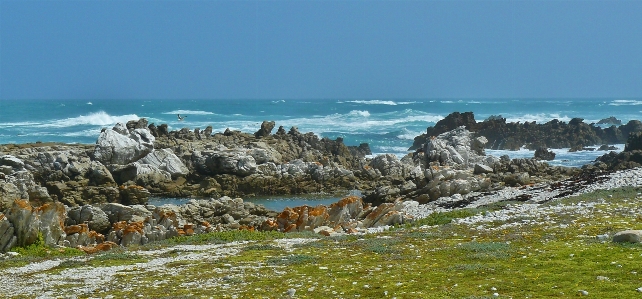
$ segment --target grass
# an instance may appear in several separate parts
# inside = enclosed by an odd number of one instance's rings
[[[548,212],[527,217],[469,225],[452,220],[482,213],[484,209],[462,210],[435,214],[429,218],[382,233],[360,236],[321,237],[308,233],[286,234],[271,232],[229,232],[177,238],[141,249],[151,251],[179,244],[218,244],[240,249],[231,255],[213,250],[192,252],[199,258],[177,260],[147,271],[143,265],[159,258],[182,256],[191,252],[183,250],[164,250],[162,254],[150,255],[137,254],[137,250],[125,249],[93,256],[86,262],[78,262],[68,257],[60,264],[62,268],[107,267],[102,265],[130,265],[109,278],[100,287],[103,295],[111,294],[116,298],[211,298],[215,293],[217,298],[288,298],[288,289],[296,289],[295,298],[494,298],[492,293],[498,293],[501,298],[560,298],[578,297],[578,290],[585,290],[593,298],[627,298],[640,297],[636,289],[642,286],[642,269],[639,262],[642,257],[642,244],[618,244],[596,240],[596,235],[627,229],[642,229],[642,223],[637,215],[642,215],[642,208],[635,187],[602,191],[547,203],[542,207]],[[54,296],[76,295],[77,282],[64,282],[65,278],[52,271],[50,279],[63,281],[54,290]],[[310,242],[287,247],[281,245],[283,239],[291,237],[316,239]],[[82,298],[92,296],[87,293],[77,295]],[[248,243],[236,244],[232,241],[244,241]]]

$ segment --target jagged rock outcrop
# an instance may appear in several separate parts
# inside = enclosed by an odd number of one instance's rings
[[[555,153],[545,148],[539,148],[535,150],[534,157],[535,158],[539,160],[546,160],[551,161],[549,160],[554,160],[556,155]]]
[[[7,212],[6,217],[13,226],[16,239],[16,246],[26,246],[34,243],[38,239],[38,235],[41,234],[45,245],[61,245],[66,236],[64,229],[64,223],[66,215],[65,207],[60,203],[48,203],[40,207],[34,208],[26,200],[16,200],[11,208]]]
[[[111,129],[106,129],[102,131],[97,141],[94,152],[94,158],[104,164],[117,164],[122,165],[137,161],[153,151],[155,138],[147,128],[133,129],[128,129],[125,125],[118,123]]]
[[[268,230],[272,229],[285,232],[302,231],[313,231],[318,228],[323,227],[327,227],[334,232],[354,232],[356,228],[366,228],[406,223],[413,220],[411,216],[407,215],[403,212],[408,205],[417,204],[417,202],[407,202],[385,203],[376,207],[369,205],[365,205],[360,197],[353,196],[349,196],[327,207],[324,205],[319,205],[315,207],[305,206],[284,209],[276,218],[276,221],[268,220],[261,228]]]
[[[597,125],[584,123],[582,118],[573,118],[567,123],[555,119],[540,125],[535,122],[513,123],[507,123],[505,118],[499,117],[493,117],[481,122],[475,121],[473,112],[462,113],[454,112],[438,122],[434,127],[428,127],[426,133],[416,137],[411,150],[420,149],[431,136],[436,136],[444,132],[452,130],[459,126],[464,126],[478,136],[485,136],[488,141],[485,148],[496,149],[518,150],[523,147],[530,149],[536,149],[541,147],[550,148],[570,148],[576,146],[583,147],[596,145],[624,143],[629,133],[642,131],[642,123],[636,120],[631,121],[625,125],[614,126],[603,128]]]
[[[14,234],[15,229],[14,229],[13,225],[7,218],[4,214],[0,213],[0,253],[6,252],[17,245],[17,238]]]
[[[598,158],[593,166],[603,170],[620,170],[638,167],[642,166],[642,132],[636,132],[629,135],[624,151],[617,153],[613,152],[613,151]],[[583,167],[587,168],[588,166]]]

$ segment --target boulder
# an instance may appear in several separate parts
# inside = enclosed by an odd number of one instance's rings
[[[556,155],[555,153],[545,148],[540,148],[536,149],[534,154],[534,158],[541,160],[546,160],[551,161],[549,160],[554,160]]]
[[[493,173],[493,168],[492,168],[489,166],[482,164],[477,163],[474,167],[474,174],[482,174]]]
[[[231,174],[239,176],[247,176],[256,172],[257,168],[256,160],[249,154],[246,151],[234,150],[228,151],[212,151],[194,152],[192,155],[192,160],[197,170],[205,174],[215,175],[216,174]]]
[[[147,128],[128,130],[123,124],[119,123],[111,129],[104,130],[100,135],[94,150],[94,158],[104,164],[113,164],[124,165],[138,160],[150,153],[154,148],[155,137],[150,132]]]
[[[13,225],[7,218],[4,214],[0,213],[0,253],[7,252],[17,244],[17,238],[14,234],[14,229]]]
[[[150,153],[138,161],[142,164],[148,164],[154,166],[159,169],[168,172],[173,178],[179,175],[183,176],[188,174],[189,170],[183,163],[174,153],[171,149],[162,149],[158,150],[154,150]]]
[[[410,165],[404,164],[400,161],[396,155],[392,154],[384,154],[376,157],[370,162],[370,166],[374,169],[378,170],[383,176],[387,176],[397,178],[404,178],[409,175],[413,167]]]
[[[271,133],[271,132],[275,126],[275,122],[273,121],[263,121],[261,125],[261,129],[254,133],[254,135],[256,138],[260,138],[269,136]]]
[[[7,219],[14,225],[14,233],[17,238],[16,246],[26,246],[34,243],[38,238],[38,233],[42,234],[45,245],[60,245],[66,236],[64,229],[64,221],[66,214],[64,205],[58,202],[53,203],[49,203],[37,208],[33,208],[27,201],[21,200],[16,200],[6,215]]]
[[[627,230],[616,233],[613,237],[613,242],[620,243],[642,243],[642,230]]]
[[[70,209],[67,213],[67,218],[65,223],[67,226],[72,225],[86,224],[89,230],[91,230],[102,233],[106,233],[111,226],[109,219],[106,213],[99,208],[95,206],[90,205],[86,205],[81,207],[74,207]]]

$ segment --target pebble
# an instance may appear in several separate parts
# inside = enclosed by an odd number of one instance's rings
[[[579,290],[578,293],[582,296],[588,296],[589,293],[587,291],[583,290]]]
[[[289,288],[287,292],[290,297],[293,297],[295,295],[296,291],[297,290],[293,288]]]

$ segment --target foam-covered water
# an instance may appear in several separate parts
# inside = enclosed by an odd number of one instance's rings
[[[312,132],[321,137],[335,138],[342,137],[347,145],[356,145],[367,142],[375,154],[392,153],[402,156],[406,154],[415,137],[452,112],[474,112],[477,120],[481,121],[493,115],[500,115],[510,121],[543,123],[555,119],[567,122],[576,117],[583,118],[586,123],[593,123],[613,115],[624,122],[640,118],[642,99],[612,99],[456,99],[394,100],[386,99],[358,100],[90,100],[56,100],[0,101],[0,144],[55,141],[69,143],[95,143],[101,129],[112,126],[116,123],[146,117],[149,122],[158,125],[166,123],[171,131],[187,127],[191,129],[212,126],[214,132],[223,132],[226,128],[252,133],[258,130],[262,121],[272,120],[287,130],[296,125],[301,132]],[[579,165],[587,163],[605,152],[583,152],[574,154],[559,149],[558,158],[553,163],[564,165]],[[512,157],[532,157],[532,151],[505,152]],[[186,116],[181,122],[176,115]]]

